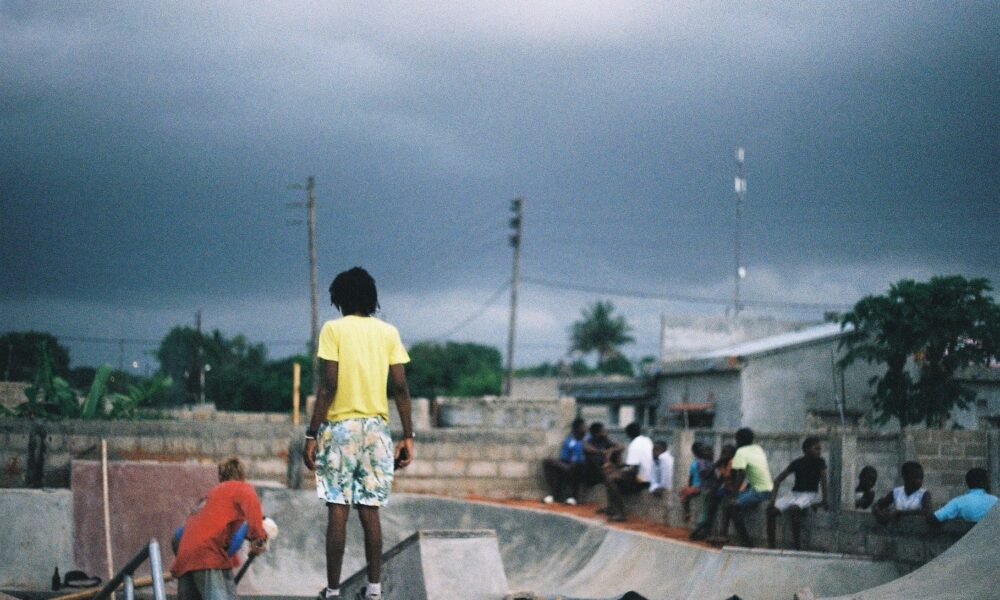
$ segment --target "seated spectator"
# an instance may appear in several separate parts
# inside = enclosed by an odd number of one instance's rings
[[[708,538],[711,533],[716,521],[719,507],[725,499],[733,495],[729,488],[729,484],[732,466],[732,461],[736,448],[731,444],[725,444],[722,449],[719,460],[712,465],[713,469],[714,484],[706,491],[703,500],[703,507],[699,522],[689,537],[694,540],[700,540]],[[728,534],[728,519],[723,522],[720,534],[724,536]]]
[[[742,428],[736,432],[737,450],[733,458],[730,481],[731,489],[740,490],[727,504],[726,510],[728,518],[732,521],[739,537],[740,544],[746,547],[753,547],[745,522],[746,513],[770,498],[773,487],[766,455],[762,447],[754,443],[754,432],[748,428]],[[744,481],[748,486],[743,488]]]
[[[603,482],[605,465],[615,463],[625,447],[611,440],[603,423],[595,422],[590,425],[588,434],[584,439],[584,451],[585,459],[582,483],[588,487]]]
[[[683,487],[679,492],[682,505],[684,522],[688,523],[690,519],[690,506],[693,499],[701,493],[698,462],[702,457],[702,453],[703,443],[695,441],[691,447],[691,452],[694,459],[691,464],[688,471],[688,481],[687,486]]]
[[[875,494],[874,489],[878,476],[877,470],[872,466],[868,465],[863,467],[859,475],[859,481],[855,491],[855,503],[854,505],[856,509],[868,509],[874,501]]]
[[[818,505],[828,510],[827,495],[827,464],[821,456],[821,443],[816,437],[807,437],[802,444],[803,456],[795,459],[775,479],[767,512],[767,534],[769,548],[775,548],[776,526],[776,518],[787,511],[791,526],[794,550],[801,550],[801,522],[802,512],[809,507]],[[778,498],[778,492],[782,483],[790,474],[794,474],[795,481],[791,492]]]
[[[672,490],[673,484],[673,475],[674,459],[668,450],[668,446],[666,442],[658,439],[653,446],[654,468],[654,476],[649,489],[651,493],[657,497],[661,497],[665,492],[668,493]]]
[[[908,461],[901,466],[901,474],[904,485],[898,487],[875,503],[872,509],[877,521],[882,524],[908,516],[927,516],[931,511],[931,496],[929,491],[922,487],[924,476],[923,466],[916,462]]]
[[[609,463],[605,465],[604,471],[608,502],[606,509],[609,520],[618,522],[626,520],[624,509],[624,496],[633,495],[649,487],[653,477],[653,443],[650,438],[641,434],[641,426],[634,421],[628,425],[625,431],[630,440],[626,452],[624,465],[619,466]]]
[[[562,444],[559,459],[544,459],[543,464],[543,470],[550,492],[542,501],[547,504],[560,501],[570,505],[576,505],[580,486],[582,482],[585,461],[584,444],[584,438],[587,432],[584,420],[578,418],[572,422],[571,431]],[[568,495],[563,492],[568,489]]]
[[[998,497],[989,493],[989,474],[984,468],[973,468],[966,473],[965,480],[970,492],[952,499],[941,508],[926,517],[929,524],[938,524],[945,521],[958,519],[973,522],[979,522],[998,501]]]

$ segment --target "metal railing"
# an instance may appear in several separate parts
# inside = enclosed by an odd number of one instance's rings
[[[148,559],[152,573],[151,581],[155,600],[166,600],[162,563],[159,545],[155,538],[137,554],[110,580],[94,596],[95,600],[109,600],[120,585],[124,584],[124,594],[125,600],[134,600],[135,590],[135,582],[133,576],[136,570]]]

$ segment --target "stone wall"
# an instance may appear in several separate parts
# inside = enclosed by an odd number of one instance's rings
[[[9,408],[13,408],[27,400],[25,390],[32,384],[23,382],[6,382],[0,382],[0,405]]]

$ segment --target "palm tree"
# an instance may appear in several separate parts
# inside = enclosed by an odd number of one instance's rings
[[[581,310],[582,319],[574,323],[571,330],[571,350],[586,353],[593,351],[598,352],[598,368],[602,367],[611,359],[620,356],[619,347],[636,341],[630,334],[632,330],[623,316],[613,316],[614,306],[610,301],[599,301],[588,307]]]

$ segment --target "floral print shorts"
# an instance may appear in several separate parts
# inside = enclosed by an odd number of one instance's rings
[[[348,419],[334,422],[326,421],[320,427],[317,433],[316,478],[318,497],[329,503],[351,505],[382,506],[386,504],[392,487],[394,454],[387,423],[380,416]]]

